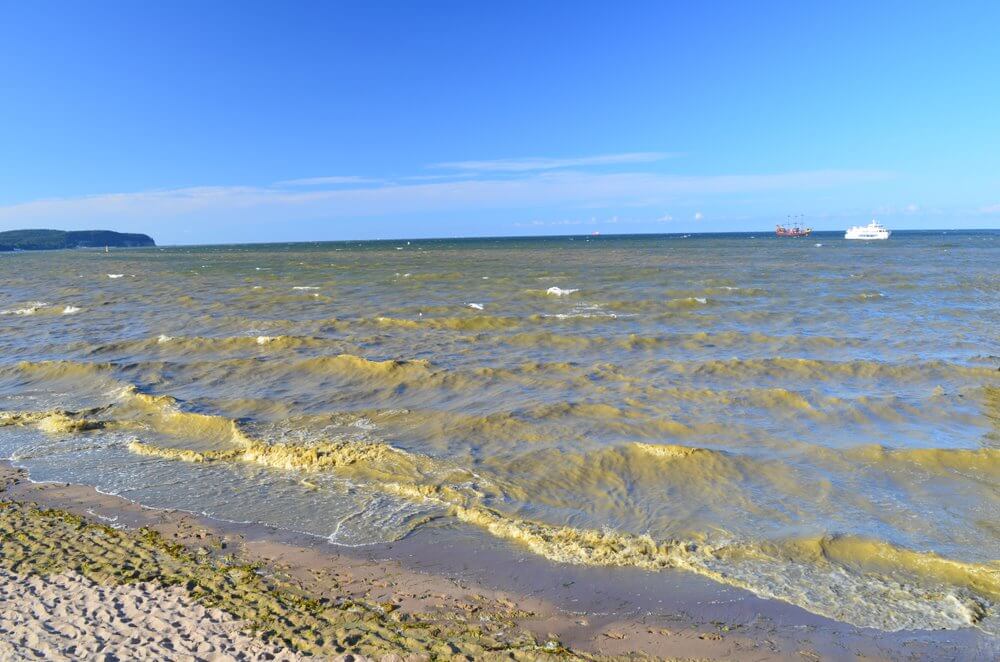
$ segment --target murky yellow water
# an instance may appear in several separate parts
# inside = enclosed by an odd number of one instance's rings
[[[830,236],[806,241],[744,236],[398,242],[37,253],[0,256],[0,454],[29,469],[34,479],[85,483],[150,505],[182,508],[230,520],[265,522],[351,545],[396,539],[427,523],[470,525],[552,559],[570,563],[685,569],[851,623],[890,629],[977,626],[996,633],[1000,616],[1000,233],[896,233],[891,241],[860,245]]]

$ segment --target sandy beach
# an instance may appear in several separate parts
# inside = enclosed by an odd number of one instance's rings
[[[187,591],[179,587],[164,588],[153,583],[143,583],[105,586],[90,580],[80,573],[69,571],[49,576],[33,574],[25,576],[2,570],[0,574],[0,656],[4,659],[90,659],[110,656],[142,660],[187,659],[228,660],[244,659],[297,660],[300,656],[279,645],[264,644],[260,639],[241,631],[244,624],[221,609],[205,607],[191,600]]]
[[[598,2],[76,2],[6,2],[0,12],[0,582],[0,660],[439,662],[566,660],[1000,662],[1000,129],[996,72],[1000,3]]]
[[[5,487],[0,508],[0,654],[6,659],[66,659],[291,660],[313,655],[321,659],[514,659],[595,659],[618,658],[689,659],[986,659],[998,653],[994,641],[973,631],[887,634],[844,626],[785,605],[676,574],[666,577],[614,571],[585,579],[578,568],[555,565],[443,531],[436,537],[352,550],[259,527],[212,522],[187,513],[149,509],[75,485],[31,483],[22,471],[6,466],[0,471]],[[475,552],[477,571],[461,568],[470,550]]]

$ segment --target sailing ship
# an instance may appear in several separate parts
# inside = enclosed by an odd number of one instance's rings
[[[808,237],[811,233],[813,229],[806,227],[802,227],[802,215],[797,216],[789,216],[787,225],[778,224],[776,227],[776,236],[781,237]]]

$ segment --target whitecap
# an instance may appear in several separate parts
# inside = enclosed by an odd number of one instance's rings
[[[166,343],[172,341],[173,337],[165,335],[166,334],[160,334],[157,339],[157,342],[160,344]]]
[[[68,305],[63,308],[62,314],[66,315],[73,314],[80,312],[81,308],[74,306]]]
[[[598,311],[600,312],[583,312],[569,313],[547,314],[542,317],[558,319],[597,318],[617,319],[619,314],[608,312]]]
[[[477,303],[469,303],[468,306],[469,307],[476,310],[483,310],[484,308],[483,304]]]
[[[547,289],[546,292],[547,294],[557,296],[563,296],[571,294],[579,291],[579,289],[564,289],[554,286]]]
[[[264,345],[274,341],[280,338],[280,336],[268,336],[262,335],[257,337],[255,342],[259,345]]]
[[[125,275],[123,274],[107,274],[108,278],[112,279],[116,279],[121,278]]]
[[[298,290],[302,291],[311,290],[318,290],[319,288],[320,287],[310,286],[293,286],[292,290]]]
[[[37,301],[27,304],[27,307],[15,309],[0,310],[0,315],[14,315],[23,316],[32,315],[40,308],[46,307],[50,304],[46,302],[41,302]]]
[[[821,247],[824,245],[821,243],[814,243],[815,247]]]

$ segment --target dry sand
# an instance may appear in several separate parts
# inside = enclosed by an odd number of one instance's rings
[[[49,576],[15,574],[0,568],[0,660],[20,660],[103,659],[107,657],[141,660],[209,660],[221,662],[232,660],[299,660],[300,656],[278,645],[263,643],[259,638],[243,633],[244,624],[219,608],[207,608],[193,601],[185,590],[179,587],[166,588],[145,582],[131,585],[101,585],[73,572]]]

